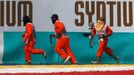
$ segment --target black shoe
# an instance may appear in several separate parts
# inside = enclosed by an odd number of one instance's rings
[[[91,61],[92,64],[100,64],[100,62],[96,61]]]
[[[27,60],[29,61],[26,61],[28,65],[32,65],[32,64],[31,60]]]
[[[47,58],[47,54],[45,50],[43,53],[43,54],[45,58]]]
[[[75,65],[78,64],[77,61],[73,64]]]
[[[119,65],[119,57],[116,57],[115,61],[117,65],[118,63]]]

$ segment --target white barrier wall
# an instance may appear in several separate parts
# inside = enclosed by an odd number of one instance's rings
[[[8,26],[6,20],[7,22],[7,14],[6,16],[7,10],[7,0],[0,0],[2,5],[2,1],[4,1],[4,15],[0,15],[3,16],[4,16],[4,26],[0,26],[0,31],[24,31],[24,27],[22,26],[18,26],[18,9],[19,3],[25,1],[29,2],[29,4],[27,4],[27,9],[30,4],[31,1],[33,22],[35,25],[37,30],[40,31],[53,31],[53,28],[50,17],[54,13],[58,14],[60,19],[63,21],[66,26],[67,30],[70,32],[88,32],[88,25],[92,18],[93,23],[94,21],[95,23],[97,19],[97,15],[99,18],[99,14],[101,16],[105,16],[106,18],[106,24],[110,25],[110,21],[112,25],[111,28],[116,32],[133,32],[134,30],[134,22],[133,24],[134,18],[133,20],[134,15],[134,13],[133,15],[134,9],[133,0],[112,0],[103,0],[105,1],[97,0],[10,0],[10,10],[13,11],[12,8],[13,7],[12,5],[13,1],[15,1],[16,11],[15,21],[16,21],[14,26]],[[21,6],[21,19],[23,15],[23,3]],[[10,12],[10,23],[12,23],[12,16],[12,12]],[[92,12],[91,18],[88,17],[89,13],[90,13]],[[29,9],[28,8],[27,11],[27,15],[29,11]],[[79,22],[81,26],[77,26]],[[74,23],[77,22],[74,20],[78,20],[78,23]],[[97,7],[101,6],[100,7],[100,8]],[[93,9],[95,10],[90,10]],[[100,9],[100,13],[99,11]],[[2,14],[2,11],[1,12]]]

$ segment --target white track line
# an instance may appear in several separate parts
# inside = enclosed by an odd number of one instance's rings
[[[90,68],[86,67],[74,68],[0,68],[0,73],[50,73],[65,72],[79,72],[92,71],[90,72],[95,71],[121,71],[134,70],[134,67],[132,66],[126,66],[124,67],[88,67]]]

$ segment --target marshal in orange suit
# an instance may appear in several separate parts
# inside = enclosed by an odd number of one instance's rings
[[[98,63],[96,64],[100,63],[100,60],[102,56],[103,52],[104,52],[111,57],[114,58],[117,64],[119,63],[119,58],[117,56],[113,55],[112,49],[111,48],[107,46],[108,41],[108,37],[112,35],[112,31],[113,32],[109,26],[104,24],[104,18],[101,17],[97,22],[93,28],[92,27],[92,31],[90,43],[90,47],[92,47],[92,42],[93,38],[96,33],[98,34],[99,44],[98,50],[96,56],[98,57],[97,61],[92,61],[92,63]]]
[[[72,64],[76,64],[77,63],[75,58],[70,48],[70,42],[69,44],[70,40],[69,42],[69,36],[67,34],[64,24],[58,19],[58,15],[57,14],[53,14],[51,18],[53,25],[54,23],[55,34],[54,34],[57,39],[56,41],[55,50],[65,61],[64,62],[65,65],[69,59]]]
[[[23,42],[25,43],[24,48],[25,60],[27,63],[28,64],[32,64],[31,59],[31,54],[40,54],[45,56],[46,58],[46,52],[41,49],[36,49],[35,50],[34,45],[36,41],[36,38],[35,29],[29,17],[28,16],[24,16],[23,18],[23,22],[26,27],[25,33],[22,34]]]

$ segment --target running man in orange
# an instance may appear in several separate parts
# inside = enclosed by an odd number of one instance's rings
[[[65,65],[69,59],[72,64],[76,64],[77,63],[75,58],[72,52],[71,52],[69,40],[69,36],[67,34],[64,24],[58,19],[58,15],[57,14],[53,14],[51,18],[53,25],[54,23],[55,34],[49,36],[55,36],[57,38],[56,41],[55,50],[61,57],[62,58],[65,60],[64,63]]]
[[[41,54],[45,56],[46,58],[46,52],[41,49],[36,49],[35,50],[34,45],[36,41],[36,38],[35,29],[29,17],[28,16],[24,16],[23,19],[24,25],[26,26],[26,30],[25,33],[22,34],[23,42],[25,43],[24,48],[25,60],[27,63],[28,64],[32,64],[31,59],[31,54]]]
[[[114,58],[114,59],[118,65],[119,61],[119,58],[113,55],[113,53],[111,49],[111,47],[110,49],[107,45],[108,41],[108,37],[112,35],[112,31],[110,27],[107,25],[105,25],[104,20],[105,19],[101,17],[97,22],[93,28],[92,29],[91,34],[90,47],[92,47],[92,42],[93,38],[96,33],[98,34],[99,44],[98,50],[96,55],[97,55],[98,58],[97,61],[91,61],[91,63],[94,63],[99,64],[100,62],[101,57],[103,53],[104,52],[111,57]]]

